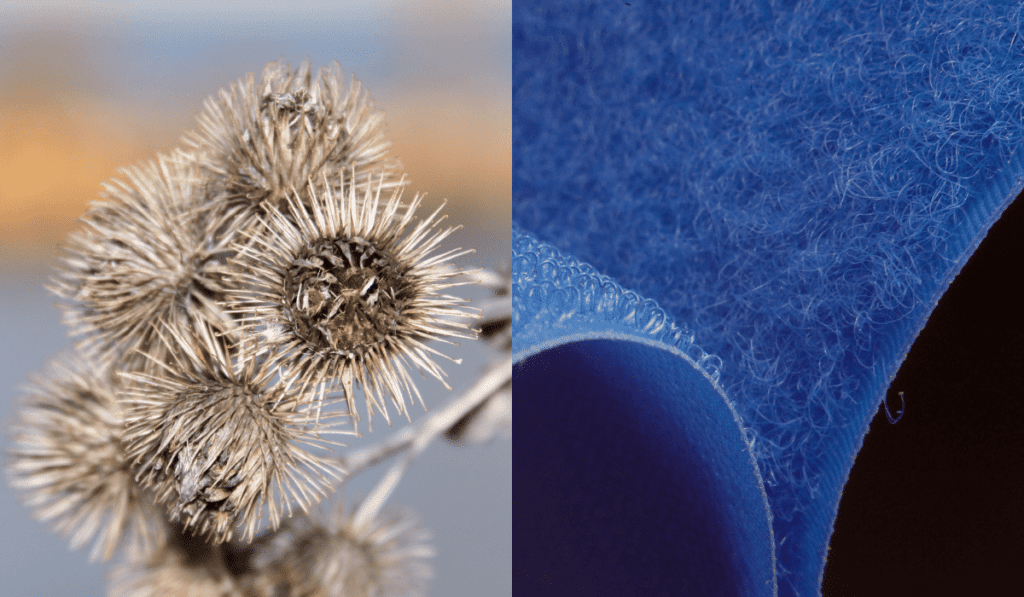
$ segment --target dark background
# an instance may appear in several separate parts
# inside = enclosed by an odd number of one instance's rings
[[[823,580],[824,597],[912,595],[1020,594],[1020,571],[1024,563],[1024,477],[1021,473],[1024,460],[1024,321],[1022,276],[1024,267],[1024,193],[1005,211],[940,301],[890,387],[887,400],[893,416],[901,406],[900,391],[905,395],[904,416],[890,425],[883,408],[875,415],[842,497]]]

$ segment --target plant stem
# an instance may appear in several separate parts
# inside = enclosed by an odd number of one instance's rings
[[[359,528],[373,520],[397,485],[407,468],[425,449],[431,441],[451,427],[477,406],[496,393],[511,380],[512,358],[509,357],[489,369],[476,383],[461,396],[453,400],[442,409],[430,415],[418,425],[397,433],[390,439],[352,454],[342,460],[350,477],[362,470],[379,463],[403,451],[407,451],[404,458],[394,464],[360,506],[353,520],[353,528]]]

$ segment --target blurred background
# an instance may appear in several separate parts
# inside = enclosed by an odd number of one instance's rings
[[[260,73],[267,63],[281,58],[296,66],[306,57],[317,67],[336,62],[359,79],[386,116],[386,126],[416,192],[427,192],[426,208],[448,198],[449,223],[464,225],[451,244],[478,251],[462,265],[503,266],[511,256],[511,0],[352,0],[339,2],[154,2],[0,2],[0,362],[0,415],[4,430],[0,445],[5,451],[19,385],[69,342],[50,295],[42,288],[59,245],[105,182],[121,168],[173,149],[194,124],[204,99],[250,72]],[[481,447],[456,447],[440,442],[428,450],[389,499],[392,506],[414,508],[434,534],[438,553],[432,595],[469,596],[505,595],[511,593],[511,440],[503,437]],[[86,551],[70,552],[65,539],[49,532],[18,503],[16,494],[3,482],[0,497],[4,541],[0,542],[0,595],[98,596],[104,594],[105,565],[89,564]],[[490,355],[465,344],[458,350],[465,363],[446,367],[456,392],[472,383]],[[354,479],[345,496],[349,502],[370,489],[383,470],[371,470]],[[435,408],[450,395],[434,381],[421,385],[429,407]],[[358,445],[383,439],[388,429],[378,429]]]

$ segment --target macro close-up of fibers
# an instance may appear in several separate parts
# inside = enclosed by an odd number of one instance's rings
[[[936,389],[915,393],[896,375],[921,343],[937,341],[925,326],[952,283],[993,226],[1024,186],[1024,15],[1016,2],[579,2],[567,7],[526,0],[513,8],[514,382],[521,414],[516,423],[514,570],[520,584],[538,595],[592,583],[614,594],[800,595],[905,594],[1000,586],[1019,552],[996,547],[973,556],[987,540],[1001,547],[1020,525],[1009,516],[1021,487],[978,451],[971,475],[955,490],[959,462],[938,444],[955,422],[933,425],[930,449],[915,429],[927,412],[946,411]],[[885,513],[915,511],[910,474],[885,494],[857,492],[857,452],[877,437],[903,435],[918,442],[883,455],[893,462],[933,449],[916,467],[966,517],[990,490],[990,511],[976,519],[916,518],[917,535]],[[826,570],[826,560],[843,555],[839,545],[847,480],[852,495],[875,498],[870,526],[882,540],[908,546],[885,561],[864,554],[845,581]],[[999,463],[1009,463],[1021,453],[1021,436],[999,432]],[[988,330],[994,346],[1015,346],[1014,317]],[[1014,391],[990,394],[979,385],[969,395],[1016,404]],[[581,422],[556,436],[551,418]],[[1011,255],[1002,255],[1003,278],[1013,277]],[[958,367],[932,363],[931,378]],[[564,567],[550,562],[566,552],[573,555]],[[974,536],[958,526],[985,528]],[[963,360],[961,376],[976,366]]]

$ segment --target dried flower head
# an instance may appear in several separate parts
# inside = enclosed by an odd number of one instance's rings
[[[428,560],[435,555],[430,531],[421,526],[417,517],[408,512],[379,516],[362,528],[354,527],[354,511],[348,512],[341,504],[328,529],[307,517],[296,517],[288,521],[279,531],[263,538],[255,544],[250,565],[261,586],[274,588],[265,594],[283,597],[413,597],[425,595],[433,572]]]
[[[314,74],[309,63],[304,61],[296,70],[279,61],[266,67],[258,84],[252,74],[206,101],[203,113],[198,117],[200,129],[184,140],[202,156],[202,164],[210,179],[211,199],[221,211],[239,214],[244,225],[261,212],[264,202],[284,210],[286,194],[304,190],[308,180],[337,180],[342,172],[355,168],[365,177],[372,171],[385,173],[389,181],[400,168],[398,161],[388,156],[391,143],[384,136],[383,113],[376,110],[368,96],[354,76],[346,89],[340,66],[336,63]]]
[[[174,157],[159,156],[157,161],[122,171],[127,180],[106,185],[105,201],[94,202],[82,219],[84,227],[70,236],[62,266],[50,288],[66,301],[62,306],[65,319],[76,335],[87,334],[87,342],[109,355],[119,348],[122,355],[131,355],[135,348],[157,357],[165,351],[152,324],[156,320],[181,329],[189,329],[202,321],[224,330],[233,326],[218,304],[230,254],[226,245],[214,242],[204,218],[194,210],[201,188],[195,163],[182,153]]]
[[[265,223],[238,251],[252,263],[242,278],[248,287],[235,293],[242,326],[262,330],[275,362],[283,366],[282,374],[302,388],[325,387],[338,382],[344,389],[350,413],[357,422],[359,417],[354,401],[354,387],[358,383],[365,392],[369,417],[376,407],[388,419],[383,397],[388,395],[400,414],[405,412],[404,394],[420,395],[407,370],[410,365],[442,381],[445,374],[433,359],[443,355],[425,341],[476,337],[464,318],[474,314],[460,307],[466,300],[441,292],[460,283],[450,281],[459,273],[448,262],[469,252],[459,249],[432,255],[438,244],[457,228],[438,229],[440,209],[414,225],[414,215],[423,197],[417,194],[407,206],[401,202],[402,186],[393,188],[385,204],[381,200],[383,182],[357,183],[359,176],[350,176],[337,195],[328,184],[309,188],[310,205],[304,205],[296,196],[289,196],[290,218],[271,208]]]
[[[180,526],[172,525],[167,533],[169,540],[162,545],[161,549],[143,558],[130,558],[111,572],[109,594],[113,597],[253,597],[252,593],[245,590],[240,578],[234,572],[229,561],[232,552],[219,545],[210,545],[199,539],[182,532]]]
[[[7,468],[11,485],[23,491],[23,500],[41,521],[54,521],[55,530],[71,539],[71,548],[78,548],[94,538],[91,559],[109,559],[121,544],[134,551],[147,552],[161,537],[160,515],[146,494],[135,483],[123,450],[123,424],[116,394],[122,391],[107,371],[75,354],[66,354],[51,363],[45,373],[34,377],[27,389],[27,398],[13,427],[13,443]]]
[[[323,448],[332,443],[321,438],[322,433],[346,433],[326,430],[327,419],[312,420],[303,400],[274,380],[273,369],[244,354],[233,362],[222,342],[201,326],[191,339],[167,327],[178,348],[174,354],[176,364],[162,366],[162,374],[137,373],[124,376],[133,381],[125,414],[127,451],[142,485],[153,488],[158,502],[167,504],[172,520],[181,520],[185,529],[219,542],[230,540],[236,525],[242,527],[244,540],[249,542],[257,531],[266,503],[271,527],[277,527],[283,512],[291,516],[293,500],[304,510],[324,497],[332,487],[328,476],[339,480],[341,471],[335,462],[305,450],[302,445]]]

